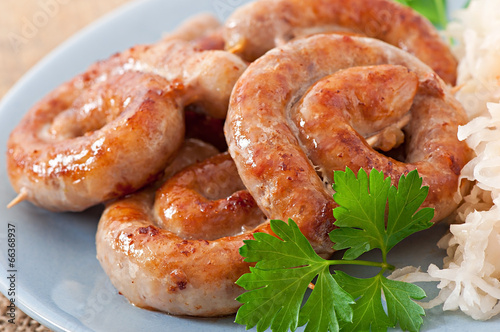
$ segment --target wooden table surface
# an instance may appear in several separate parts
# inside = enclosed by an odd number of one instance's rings
[[[23,76],[28,70],[58,45],[91,22],[130,0],[0,0],[0,100],[17,80]],[[8,303],[6,299],[0,295],[0,331],[35,331],[39,332],[47,330],[17,310],[16,325],[9,324],[5,315],[5,308]]]
[[[17,80],[29,69],[52,50],[79,30],[106,13],[131,0],[0,0],[0,99]]]

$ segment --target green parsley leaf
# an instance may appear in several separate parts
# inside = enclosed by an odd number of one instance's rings
[[[279,267],[284,269],[299,266],[312,265],[320,263],[325,263],[323,259],[317,255],[307,239],[300,231],[297,225],[293,221],[287,225],[286,223],[280,220],[271,220],[271,228],[282,240],[265,233],[258,233],[254,234],[254,240],[244,240],[245,245],[240,248],[240,252],[241,256],[246,257],[245,262],[257,262],[256,268],[262,269],[266,269]]]
[[[430,208],[423,208],[418,210],[423,203],[428,194],[429,188],[426,186],[422,187],[422,178],[420,178],[416,170],[410,172],[407,176],[401,176],[397,187],[391,186],[388,196],[388,204],[389,208],[388,215],[386,235],[386,250],[389,251],[398,243],[408,236],[421,230],[427,229],[432,226],[431,220],[434,216],[434,209]]]
[[[385,213],[387,202],[387,197],[391,183],[389,178],[384,180],[383,174],[375,170],[371,170],[369,182],[367,173],[362,169],[359,171],[357,179],[353,171],[347,168],[345,172],[339,171],[334,173],[334,183],[333,188],[335,192],[333,198],[339,206],[332,211],[336,220],[335,225],[339,227],[330,233],[330,238],[335,244],[333,248],[337,250],[349,249],[344,254],[344,259],[355,259],[362,254],[375,248],[381,248],[384,246],[385,220]]]
[[[278,220],[271,220],[271,229],[281,240],[268,234],[262,233],[254,234],[255,240],[244,240],[245,244],[240,250],[241,255],[247,257],[245,261],[258,263],[251,269],[251,273],[243,275],[236,283],[250,291],[243,294],[236,299],[244,304],[238,311],[235,321],[250,328],[257,326],[257,331],[263,331],[270,327],[274,331],[293,331],[299,326],[307,324],[306,331],[338,331],[338,320],[350,320],[352,316],[352,309],[350,305],[353,301],[350,295],[340,288],[329,271],[330,262],[317,255],[308,241],[293,220],[289,220],[288,226],[285,222]],[[301,310],[302,300],[309,284],[318,275],[318,281],[307,302]]]
[[[342,331],[371,331],[380,331],[387,330],[387,326],[392,325],[384,310],[381,299],[382,297],[379,276],[367,279],[360,279],[352,277],[340,271],[337,270],[335,278],[342,288],[351,294],[355,299],[356,303],[354,307],[352,323],[342,325]]]
[[[424,291],[419,287],[412,284],[399,281],[389,280],[380,273],[373,278],[361,279],[352,277],[342,272],[338,271],[335,276],[335,278],[341,287],[350,293],[356,300],[354,307],[354,314],[352,322],[345,322],[342,326],[342,331],[376,331],[387,331],[387,327],[394,327],[398,321],[400,326],[403,330],[412,331],[418,331],[420,326],[423,322],[422,316],[426,314],[420,305],[415,303],[412,299],[418,300],[422,299],[426,296]],[[383,307],[382,296],[382,290],[385,297],[387,305],[387,314]]]
[[[366,173],[362,168],[358,173],[358,178],[348,167],[345,172],[340,171],[334,172],[334,199],[339,205],[333,212],[336,219],[335,225],[340,227],[330,232],[330,239],[335,243],[334,250],[348,249],[342,258],[351,260],[370,250],[377,248],[382,250],[384,261],[387,254],[394,246],[409,235],[432,226],[431,220],[434,214],[434,209],[424,208],[416,212],[425,199],[428,193],[428,187],[422,187],[422,180],[415,169],[406,176],[401,176],[398,187],[391,186],[390,178],[384,179],[384,174],[374,169],[370,172],[369,181]],[[388,200],[388,217],[386,222],[385,215]]]
[[[440,28],[445,28],[448,21],[447,17],[446,6],[446,0],[395,0],[395,1],[408,6],[412,8],[419,13],[427,18],[431,23]]]
[[[243,275],[236,283],[249,291],[236,298],[243,304],[236,316],[236,322],[250,328],[257,326],[257,331],[263,331],[269,328],[274,331],[293,331],[299,326],[306,326],[305,331],[384,331],[399,324],[403,329],[417,332],[422,323],[423,309],[412,300],[425,298],[425,292],[417,286],[387,279],[382,273],[393,267],[387,263],[387,253],[400,241],[415,232],[430,227],[434,209],[420,208],[428,193],[428,187],[422,187],[422,181],[416,170],[399,179],[398,187],[392,186],[390,178],[384,178],[384,173],[372,170],[369,175],[361,169],[356,176],[348,167],[345,172],[334,172],[334,199],[339,206],[333,212],[338,228],[329,234],[336,250],[347,249],[342,260],[326,260],[317,255],[295,222],[290,219],[287,223],[277,220],[271,220],[271,228],[277,237],[262,233],[254,233],[255,240],[246,240],[240,252],[247,262],[256,262],[250,273]],[[379,267],[380,271],[375,277],[364,279],[351,277],[342,272],[330,273],[330,266],[342,264],[361,265]],[[382,251],[382,262],[375,262],[356,260],[361,254],[376,248]],[[316,277],[316,283],[306,303],[302,305],[306,289]],[[385,296],[386,308],[382,302]]]
[[[305,331],[339,331],[339,325],[338,320],[348,322],[352,321],[353,313],[351,305],[355,303],[351,296],[339,286],[337,282],[329,272],[329,268],[319,273],[314,289],[300,312],[299,321],[299,326],[307,325]],[[331,311],[333,307],[336,311]]]

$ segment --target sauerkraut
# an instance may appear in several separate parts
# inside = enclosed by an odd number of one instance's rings
[[[500,99],[500,62],[499,58],[500,50],[500,0],[472,0],[466,9],[458,10],[453,14],[454,18],[448,25],[445,33],[454,45],[452,49],[459,61],[457,85],[461,88],[456,95],[457,99],[463,104],[470,118],[487,115],[487,102],[494,102],[498,103]]]

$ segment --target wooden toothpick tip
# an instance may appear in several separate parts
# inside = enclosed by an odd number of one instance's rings
[[[18,195],[7,205],[7,208],[10,208],[14,206],[27,199],[28,197],[28,192],[23,186],[20,191]]]
[[[461,84],[450,88],[452,94],[454,95],[465,86],[465,84]]]

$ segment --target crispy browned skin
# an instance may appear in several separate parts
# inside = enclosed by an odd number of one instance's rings
[[[183,127],[183,116],[181,111],[176,110],[176,98],[172,98],[172,91],[168,91],[168,82],[161,77],[130,72],[110,79],[81,91],[81,95],[71,98],[75,94],[73,84],[64,85],[34,107],[11,134],[8,144],[8,170],[10,179],[16,191],[27,190],[29,200],[38,205],[51,210],[81,210],[105,200],[136,190],[155,177],[182,143]],[[93,121],[80,122],[80,118],[93,114]],[[71,95],[66,101],[60,96]],[[171,141],[165,141],[165,134]],[[138,168],[145,171],[138,173]]]
[[[380,65],[376,66],[367,66],[353,67],[341,70],[316,82],[304,95],[304,97],[293,109],[293,118],[296,123],[303,121],[303,125],[299,128],[304,131],[306,126],[310,126],[315,124],[318,128],[317,134],[322,134],[318,129],[322,129],[324,121],[348,123],[363,137],[369,137],[403,118],[411,108],[419,83],[417,75],[403,66],[393,65]]]
[[[330,192],[317,173],[317,169],[327,177],[335,170],[350,166],[356,171],[361,167],[368,170],[375,167],[395,177],[417,167],[425,185],[431,186],[425,205],[437,208],[434,221],[446,217],[456,206],[453,197],[457,190],[460,171],[470,157],[470,152],[465,143],[459,142],[456,136],[458,126],[466,122],[466,116],[459,103],[452,97],[443,81],[429,68],[416,58],[401,50],[376,39],[328,34],[296,40],[269,52],[250,65],[236,85],[232,95],[225,129],[230,153],[234,160],[244,184],[269,218],[286,220],[292,217],[318,253],[332,252],[327,234],[333,227],[332,209],[334,205]],[[372,150],[344,117],[343,111],[350,112],[353,105],[362,108],[352,112],[363,113],[364,103],[377,105],[387,92],[370,92],[372,79],[355,72],[346,74],[354,79],[352,83],[335,82],[334,72],[356,66],[373,66],[390,64],[407,67],[409,83],[407,87],[397,77],[391,84],[390,77],[380,78],[379,85],[387,85],[390,91],[403,84],[402,93],[414,93],[418,82],[418,89],[412,104],[410,124],[405,128],[407,151],[406,163],[400,163]],[[309,103],[303,94],[324,78],[333,82],[312,90],[313,103]],[[338,91],[347,87],[360,87],[359,98],[352,91]],[[343,117],[332,117],[328,109],[337,107]],[[404,97],[388,98],[391,103],[401,99],[407,109],[410,105]],[[368,118],[378,119],[368,112]],[[325,159],[325,166],[318,163]],[[324,105],[314,105],[318,101]]]
[[[266,219],[265,215],[261,212],[253,198],[245,188],[237,172],[236,167],[229,154],[225,153],[208,159],[203,162],[192,166],[178,173],[164,184],[156,193],[155,204],[155,214],[160,226],[185,239],[200,239],[213,240],[223,237],[240,233],[253,228],[263,223]]]
[[[35,105],[25,116],[11,134],[8,143],[7,161],[10,180],[15,190],[27,194],[26,199],[46,209],[58,211],[79,211],[109,199],[133,192],[152,181],[171,159],[173,154],[179,147],[184,137],[184,106],[194,103],[200,104],[205,111],[213,117],[224,118],[233,85],[246,67],[245,63],[236,56],[220,50],[205,50],[206,41],[203,35],[202,47],[197,41],[190,42],[176,39],[168,39],[152,45],[137,46],[91,66],[87,71],[59,87]]]
[[[436,71],[445,82],[454,85],[456,80],[456,72],[457,62],[431,23],[410,8],[401,5],[391,0],[260,0],[242,7],[235,11],[225,24],[226,47],[251,62],[275,46],[280,45],[294,38],[314,33],[330,31],[340,32],[347,31],[361,34],[382,40],[398,47],[413,54]]]
[[[144,190],[107,205],[99,224],[96,238],[98,259],[116,288],[135,306],[164,311],[173,314],[211,317],[234,313],[241,304],[234,299],[244,291],[234,283],[240,276],[249,271],[249,264],[244,262],[238,251],[244,240],[253,238],[253,233],[258,231],[269,232],[269,224],[265,223],[254,229],[241,233],[241,226],[237,229],[226,229],[222,237],[214,240],[198,239],[191,240],[183,238],[170,231],[159,226],[162,222],[157,218],[157,214],[164,213],[170,206],[154,207],[155,193],[151,190]],[[185,161],[177,166],[194,161],[193,157],[206,156],[206,152],[197,147],[189,150],[182,149],[176,161],[180,158]],[[221,156],[204,163],[213,165],[216,160],[222,158],[222,166],[228,158]],[[180,175],[175,181],[184,178],[188,171]]]

